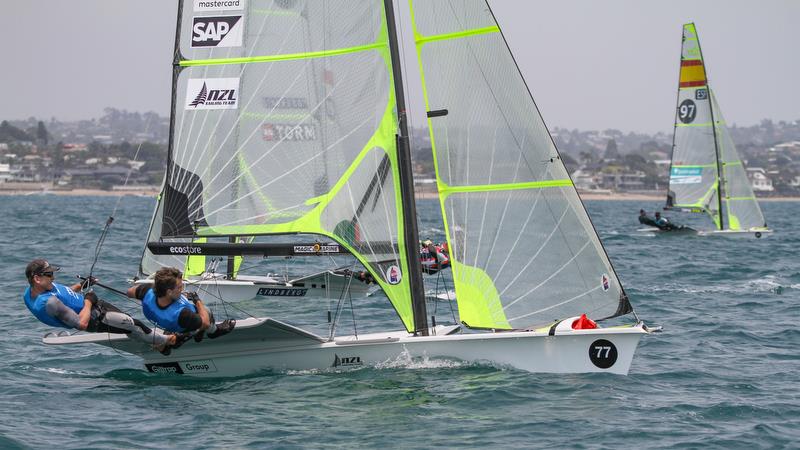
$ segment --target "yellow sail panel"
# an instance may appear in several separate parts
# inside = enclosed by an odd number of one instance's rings
[[[689,87],[697,87],[706,85],[706,78],[704,66],[701,60],[681,60],[680,78],[680,82],[679,86],[682,88]]]

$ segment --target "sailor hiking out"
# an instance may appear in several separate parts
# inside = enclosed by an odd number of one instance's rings
[[[34,259],[27,265],[25,274],[29,284],[23,295],[25,305],[37,319],[50,326],[93,332],[105,332],[119,334],[126,334],[130,337],[153,346],[156,350],[168,353],[170,347],[176,343],[176,336],[155,332],[140,321],[122,312],[115,306],[98,298],[92,290],[83,295],[80,290],[97,283],[97,279],[93,277],[69,287],[54,281],[55,273],[61,269],[43,259]]]
[[[236,322],[230,319],[215,324],[213,315],[194,292],[183,293],[184,286],[183,275],[178,269],[171,267],[164,267],[155,272],[153,288],[143,285],[129,288],[127,293],[129,297],[141,300],[143,313],[150,320],[168,332],[177,333],[180,344],[192,335],[196,342],[200,342],[206,334],[211,340],[224,335],[234,329]]]

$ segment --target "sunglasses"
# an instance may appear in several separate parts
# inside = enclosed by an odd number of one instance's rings
[[[54,276],[54,272],[50,271],[46,272],[42,272],[37,275],[42,276],[53,278]]]

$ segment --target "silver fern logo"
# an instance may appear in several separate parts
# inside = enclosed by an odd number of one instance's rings
[[[238,109],[239,86],[240,78],[204,78],[202,79],[191,79],[187,80],[187,85],[185,109],[190,110],[227,109]]]
[[[207,96],[207,86],[205,82],[204,82],[200,91],[193,101],[188,105],[191,107],[195,107],[195,109],[198,105],[205,104],[205,103]]]

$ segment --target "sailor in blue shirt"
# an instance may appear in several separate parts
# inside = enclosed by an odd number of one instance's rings
[[[94,292],[80,293],[81,288],[87,287],[97,281],[92,277],[84,282],[85,286],[78,282],[70,287],[54,282],[55,274],[60,268],[43,259],[35,259],[26,266],[26,275],[29,285],[23,295],[25,305],[37,319],[50,326],[76,329],[91,332],[123,333],[152,346],[163,353],[175,343],[175,337],[154,332],[140,321],[132,318],[111,304],[99,299]]]
[[[213,315],[194,292],[183,293],[184,285],[182,274],[178,269],[171,267],[163,267],[154,273],[153,288],[143,285],[130,288],[127,293],[129,297],[141,300],[143,313],[150,320],[165,330],[175,333],[192,333],[196,342],[200,342],[206,333],[209,338],[214,339],[230,332],[235,326],[235,320],[227,320],[215,324]]]

